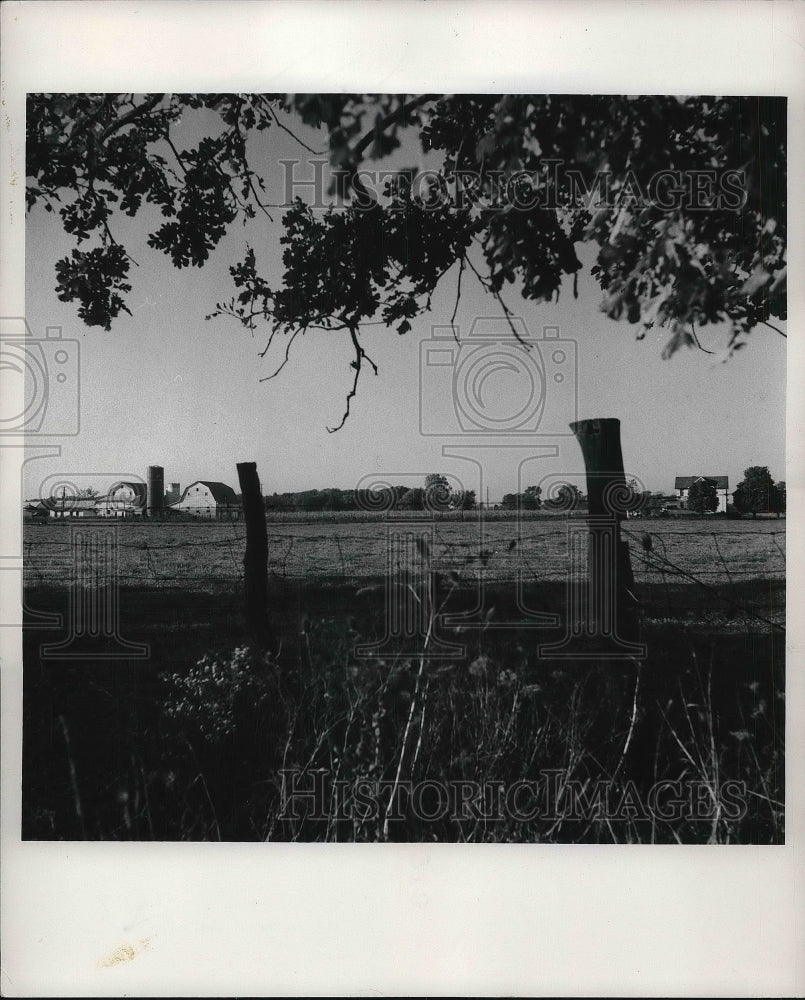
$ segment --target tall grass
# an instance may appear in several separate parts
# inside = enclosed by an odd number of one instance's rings
[[[709,605],[683,621],[674,602],[682,584],[666,580],[640,592],[646,660],[555,661],[538,656],[538,645],[559,636],[509,624],[517,615],[510,583],[487,588],[488,602],[475,627],[444,625],[440,613],[468,610],[476,593],[429,552],[419,575],[403,575],[399,585],[427,608],[422,635],[382,645],[383,654],[359,656],[356,650],[387,638],[383,580],[359,590],[344,580],[341,605],[331,583],[310,584],[298,592],[277,581],[275,596],[281,647],[269,653],[242,645],[235,598],[205,597],[178,593],[174,612],[157,589],[141,621],[149,620],[154,653],[151,662],[58,665],[38,660],[38,639],[53,636],[26,630],[23,836],[47,838],[198,840],[702,843],[778,843],[784,840],[784,643],[762,617],[745,615],[741,581],[731,581],[732,618],[715,622]],[[561,586],[529,593],[529,605],[546,607],[565,596]],[[319,787],[327,801],[315,809],[308,798],[290,795],[289,782],[302,792]],[[464,646],[455,659],[439,657],[437,637]],[[504,797],[518,787],[535,792],[516,808]],[[665,781],[663,808],[648,808],[653,790]],[[687,589],[709,601],[708,591],[690,583]],[[146,636],[124,620],[124,635]],[[454,797],[442,811],[440,788]]]
[[[513,635],[482,628],[467,642],[464,656],[450,662],[428,657],[429,629],[419,654],[357,660],[353,652],[360,637],[346,622],[323,619],[305,622],[295,648],[270,656],[243,649],[198,661],[186,672],[164,677],[163,740],[171,752],[151,780],[156,787],[169,774],[169,788],[151,788],[149,798],[161,800],[163,835],[180,838],[347,841],[768,843],[783,841],[783,683],[780,663],[735,661],[736,644],[661,627],[646,635],[651,653],[646,661],[557,663],[536,658],[532,634]],[[544,796],[530,816],[527,809],[494,808],[492,800],[523,781]],[[312,790],[319,779],[327,801],[323,810],[304,797],[289,806],[289,772],[298,790]],[[645,808],[658,782],[675,783],[660,809]],[[449,809],[440,811],[439,787],[451,789]],[[754,634],[753,657],[763,648],[762,634]],[[412,790],[425,796],[418,804],[411,799]],[[178,798],[182,808],[165,807]]]

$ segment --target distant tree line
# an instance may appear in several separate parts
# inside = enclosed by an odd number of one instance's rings
[[[457,510],[475,510],[479,507],[475,490],[453,489],[445,476],[434,473],[427,475],[423,486],[395,485],[373,490],[345,490],[334,488],[296,492],[275,493],[264,498],[266,511],[295,512],[372,510],[383,511],[429,510],[434,512]],[[568,483],[559,486],[549,498],[542,498],[542,487],[531,485],[521,493],[505,494],[499,507],[508,510],[534,510],[559,511],[580,509],[586,507],[586,498],[576,486]]]
[[[509,510],[573,510],[586,506],[586,499],[577,487],[566,482],[558,487],[553,496],[543,499],[541,486],[529,486],[521,493],[513,493],[505,494],[502,499],[501,508]]]
[[[444,475],[434,473],[426,476],[424,486],[395,485],[371,490],[346,490],[335,488],[294,492],[275,493],[264,497],[266,511],[276,512],[309,512],[326,511],[331,512],[361,510],[430,510],[434,511],[471,510],[476,508],[476,491],[453,489]]]

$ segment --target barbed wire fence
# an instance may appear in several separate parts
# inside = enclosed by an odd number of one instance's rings
[[[705,608],[730,620],[784,629],[785,523],[774,522],[774,530],[749,528],[680,529],[647,521],[634,529],[624,527],[623,534],[629,543],[636,589],[647,616],[674,619]],[[432,555],[428,568],[451,578],[456,585],[558,584],[586,571],[584,566],[567,562],[567,524],[560,517],[555,527],[542,518],[489,518],[475,532],[464,518],[436,514],[427,520],[432,530]],[[421,517],[358,512],[358,518],[338,516],[336,532],[327,516],[295,521],[272,518],[268,525],[268,574],[276,581],[319,581],[359,587],[388,574],[387,555],[390,537],[412,525],[422,529]],[[165,525],[162,533],[150,525],[124,524],[116,534],[118,587],[236,590],[243,585],[243,558],[246,540],[243,522],[215,522],[210,533],[197,524]],[[27,528],[24,541],[24,584],[28,588],[86,585],[86,568],[78,567],[71,539],[48,526]],[[90,533],[95,524],[80,525]],[[367,522],[374,522],[374,530],[366,531]]]

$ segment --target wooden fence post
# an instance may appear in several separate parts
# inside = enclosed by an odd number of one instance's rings
[[[637,637],[637,609],[633,591],[634,582],[628,543],[621,539],[620,526],[628,508],[630,492],[625,479],[620,437],[620,420],[613,418],[581,420],[570,425],[580,445],[585,463],[588,497],[589,529],[588,558],[588,585],[590,589],[589,609],[597,609],[607,618],[606,607],[611,610],[617,638],[629,642]]]
[[[244,590],[246,623],[253,643],[260,649],[273,649],[274,639],[268,616],[267,602],[268,592],[268,543],[264,504],[255,462],[237,463],[238,476],[242,497],[244,518],[246,523],[246,548],[244,558]]]

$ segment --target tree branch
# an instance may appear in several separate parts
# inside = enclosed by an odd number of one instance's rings
[[[297,136],[294,132],[281,122],[270,104],[265,104],[268,110],[275,122],[277,126],[288,134],[305,149],[314,155],[319,156],[326,155],[326,151],[317,151],[313,149]]]
[[[475,274],[485,291],[490,292],[494,295],[503,310],[507,322],[516,340],[529,351],[531,349],[531,345],[524,341],[512,322],[511,317],[514,315],[504,302],[498,290],[496,290],[488,279],[484,279],[477,270],[468,256],[466,258],[468,264]]]
[[[367,354],[359,342],[356,329],[353,325],[350,329],[350,335],[355,351],[355,358],[351,364],[355,372],[352,386],[347,396],[345,412],[339,424],[334,427],[327,427],[328,433],[335,433],[343,427],[350,414],[351,401],[355,398],[363,360],[370,364],[376,376],[379,368]]]
[[[270,221],[274,221],[272,217],[258,195],[252,179],[252,172],[246,159],[246,142],[240,129],[239,120],[240,110],[243,103],[242,99],[238,97],[238,107],[233,128],[240,141],[240,148],[236,153],[238,159],[252,195],[257,205]],[[270,105],[267,105],[269,111],[276,121],[276,117]]]
[[[179,153],[171,139],[168,129],[166,129],[164,138],[172,151],[179,165],[185,176],[187,175],[187,170],[182,161]]]
[[[91,133],[92,128],[102,115],[104,111],[108,109],[110,105],[110,96],[106,95],[97,108],[94,113],[89,114],[83,122],[76,121],[74,125],[62,146],[62,149],[69,149],[79,136]]]
[[[699,349],[705,353],[712,355],[714,352],[706,349],[702,346],[698,338],[693,321],[691,321],[691,331],[693,339],[695,344]]]
[[[102,213],[101,223],[107,238],[110,243],[122,250],[125,255],[135,266],[139,267],[138,263],[128,252],[124,246],[117,241],[112,233],[108,223],[108,215],[102,200],[95,190],[94,183],[94,177],[91,177],[86,183],[86,189],[87,195],[92,197],[97,205],[100,205]]]
[[[465,258],[463,255],[460,259],[460,265],[457,283],[456,297],[453,312],[451,316],[450,323],[455,341],[458,343],[459,339],[454,324],[461,295],[461,285],[463,272],[465,265]]]
[[[787,339],[787,334],[774,325],[765,320],[761,320],[762,323],[785,338]]]
[[[398,118],[407,116],[414,109],[430,101],[439,99],[439,94],[426,94],[415,98],[385,117],[378,126],[376,125],[364,135],[353,149],[353,153],[359,160],[372,141],[378,131],[384,131],[387,127],[395,122]]]
[[[287,364],[289,360],[289,352],[294,341],[299,334],[305,332],[305,328],[299,328],[293,332],[287,344],[284,359],[277,369],[271,375],[259,378],[259,381],[262,382],[270,380],[276,377],[283,369]],[[261,352],[261,357],[264,357],[274,335],[273,331],[271,337],[265,351]]]
[[[136,106],[130,111],[120,117],[113,122],[103,131],[99,137],[99,141],[103,142],[112,134],[146,114],[155,109],[158,104],[162,101],[164,94],[154,94],[141,104]]]
[[[259,352],[259,357],[264,358],[271,346],[276,335],[279,329],[275,326],[272,330],[270,334],[267,342],[265,347],[263,351]],[[251,324],[251,317],[250,315],[250,326]]]
[[[122,244],[119,243],[112,234],[106,219],[104,219],[103,224],[106,235],[112,244],[120,248],[128,259],[137,267],[139,267],[138,263],[131,255]]]

